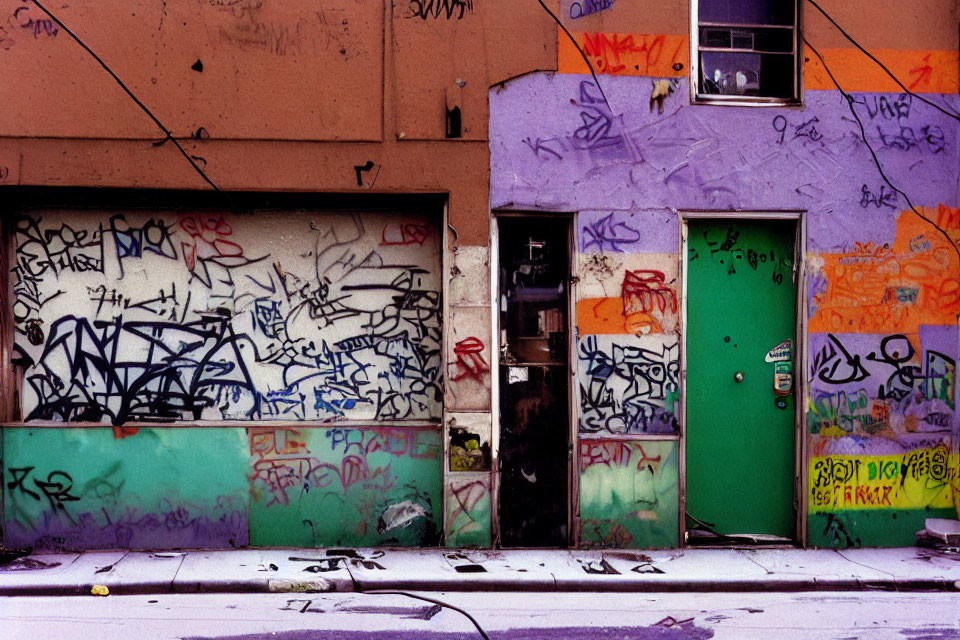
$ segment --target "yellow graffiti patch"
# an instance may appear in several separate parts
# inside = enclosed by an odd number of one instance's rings
[[[898,455],[845,455],[813,457],[808,472],[810,512],[874,509],[895,509],[948,508],[954,505],[950,484],[956,481],[957,469],[957,455],[948,453],[946,446],[941,445],[934,448],[921,449]]]

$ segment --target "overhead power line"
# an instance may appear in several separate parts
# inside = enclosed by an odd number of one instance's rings
[[[100,65],[113,79],[118,85],[146,115],[150,117],[160,130],[164,133],[165,137],[159,144],[169,140],[174,144],[180,153],[190,164],[195,171],[216,191],[221,191],[194,159],[183,147],[179,141],[172,133],[128,87],[97,53],[92,50],[83,40],[38,0],[31,0],[35,5],[48,16],[74,40],[92,57],[97,61]]]
[[[825,11],[815,0],[806,0],[812,5],[832,24],[839,30],[841,34],[870,59],[880,67],[895,83],[901,87],[904,92],[919,100],[932,106],[946,115],[955,119],[960,120],[960,116],[955,112],[946,110],[941,106],[922,96],[913,92],[900,81],[895,74],[878,59],[861,45],[838,24],[830,14]]]
[[[597,87],[601,94],[608,108],[612,108],[604,92],[593,66],[588,57],[574,37],[562,22],[547,6],[542,0],[538,0],[540,5],[552,18],[561,29],[562,29],[573,45],[578,51],[588,67]]]
[[[855,100],[850,94],[843,89],[830,69],[821,53],[808,41],[805,35],[801,34],[802,41],[810,48],[820,61],[831,80],[843,97],[860,130],[860,137],[865,144],[881,177],[890,188],[903,197],[913,213],[929,224],[947,239],[950,246],[960,259],[960,249],[947,232],[932,220],[923,214],[915,207],[907,194],[902,190],[893,184],[887,176],[873,147],[867,137],[864,125],[854,106]]]

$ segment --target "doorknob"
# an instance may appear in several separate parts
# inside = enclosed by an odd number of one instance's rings
[[[743,373],[739,371],[737,371],[734,376],[734,378],[737,383],[741,383],[743,381],[744,377]]]

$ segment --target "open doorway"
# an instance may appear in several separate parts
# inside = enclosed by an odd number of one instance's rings
[[[499,458],[499,524],[501,545],[505,547],[566,547],[568,539],[570,409],[569,404],[569,325],[570,223],[566,217],[498,217],[499,241],[499,272],[498,276],[500,337],[499,394],[500,435]]]

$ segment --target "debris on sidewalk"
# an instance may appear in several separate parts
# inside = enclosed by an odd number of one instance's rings
[[[155,553],[108,551],[30,556],[0,566],[0,595],[75,595],[91,593],[91,586],[108,581],[110,593],[251,593],[369,592],[387,589],[411,591],[466,591],[701,592],[727,590],[743,592],[768,591],[862,591],[866,589],[956,591],[960,585],[960,546],[945,543],[951,532],[940,523],[930,522],[931,533],[920,535],[917,547],[847,550],[779,548],[744,549],[624,550],[585,551],[571,550],[502,550],[494,552],[445,549],[272,549],[181,552],[183,556],[160,563]]]
[[[17,560],[28,555],[33,551],[29,548],[21,549],[9,549],[0,545],[0,567]]]
[[[922,539],[932,538],[947,544],[954,545],[960,545],[960,520],[956,520],[937,518],[927,518],[925,521],[925,528],[917,532],[917,536],[918,542]]]
[[[0,572],[29,571],[55,568],[60,566],[61,562],[46,562],[39,559],[28,557],[18,557],[4,564],[0,562]]]
[[[331,592],[335,590],[334,584],[324,579],[307,580],[301,581],[297,580],[279,579],[273,579],[268,582],[268,591],[272,593],[314,593]]]
[[[916,533],[916,543],[918,547],[925,549],[931,549],[941,553],[950,554],[956,554],[960,560],[960,521],[936,518],[928,518],[925,522],[925,527]]]

